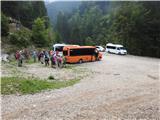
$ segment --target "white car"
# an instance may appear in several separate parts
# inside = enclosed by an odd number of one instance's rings
[[[117,54],[126,55],[127,54],[127,50],[123,47],[123,45],[116,44],[108,43],[106,46],[106,50],[108,53],[112,53]]]
[[[96,46],[96,49],[100,52],[105,52],[105,49],[101,46]]]

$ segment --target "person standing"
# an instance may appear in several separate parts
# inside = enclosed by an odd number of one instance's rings
[[[17,50],[15,55],[15,59],[16,57],[18,68],[20,65],[20,60],[19,62],[20,56],[20,54],[18,50]]]
[[[19,59],[20,67],[22,67],[24,56],[23,57],[23,53],[24,52],[20,51],[20,58]]]
[[[48,51],[44,51],[44,56],[45,62],[45,66],[49,66],[49,55]]]
[[[18,67],[22,67],[23,59],[22,51],[17,51],[16,54],[16,58],[18,66]]]
[[[52,52],[50,59],[51,63],[51,67],[53,67],[54,64],[55,66],[55,57],[54,59],[55,55],[55,52]]]
[[[59,52],[57,50],[54,57],[55,59],[55,63],[57,69],[59,65],[58,60],[59,56]]]
[[[32,55],[34,62],[36,62],[37,54],[36,50],[34,50],[32,54]]]
[[[95,55],[95,59],[97,62],[98,58],[98,55],[99,53],[97,49],[96,48],[94,53]]]
[[[39,60],[41,63],[42,65],[44,61],[44,55],[43,51],[41,51],[38,56]]]

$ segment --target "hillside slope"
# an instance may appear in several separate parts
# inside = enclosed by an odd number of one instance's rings
[[[76,2],[70,1],[71,2],[67,1],[69,2],[59,2],[45,3],[45,4],[47,11],[49,17],[53,25],[55,22],[56,24],[57,16],[60,11],[63,12],[71,13],[72,11],[73,10],[77,8],[78,8],[81,3],[82,2],[74,1]]]

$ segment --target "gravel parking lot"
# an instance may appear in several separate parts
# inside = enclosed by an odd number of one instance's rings
[[[160,59],[144,57],[140,57],[128,55],[124,56],[109,54],[104,54],[102,61],[84,63],[77,66],[85,69],[86,67],[89,72],[87,76],[82,79],[80,83],[76,84],[73,86],[56,90],[46,91],[32,95],[24,95],[20,96],[16,95],[8,95],[2,96],[2,118],[6,120],[20,119],[33,120],[31,119],[44,120],[48,119],[57,120],[121,120],[133,120],[137,119],[146,120],[160,120],[160,76],[159,78],[160,71]]]

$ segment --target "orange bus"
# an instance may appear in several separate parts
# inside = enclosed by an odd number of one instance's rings
[[[66,62],[67,63],[79,63],[77,62],[81,63],[83,62],[92,61],[101,60],[102,58],[102,54],[98,52],[99,51],[95,48],[97,47],[91,46],[64,46],[63,51],[63,55],[65,56]]]

